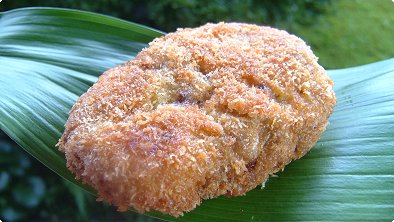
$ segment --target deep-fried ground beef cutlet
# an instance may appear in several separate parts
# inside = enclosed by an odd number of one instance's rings
[[[114,204],[122,211],[132,207],[141,212],[155,210],[176,216],[191,210],[201,203],[202,199],[208,199],[222,195],[239,196],[254,188],[294,159],[302,157],[316,142],[325,129],[335,104],[335,97],[332,87],[332,83],[308,46],[300,39],[283,31],[267,27],[234,23],[218,23],[191,29],[182,29],[155,40],[133,60],[105,72],[93,86],[77,101],[70,112],[65,131],[58,144],[66,156],[69,169],[79,178],[96,189],[100,198]]]

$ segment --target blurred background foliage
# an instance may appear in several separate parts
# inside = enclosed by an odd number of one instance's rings
[[[301,37],[309,44],[320,59],[320,63],[326,68],[342,68],[369,63],[387,58],[394,57],[394,3],[390,0],[377,0],[373,1],[359,0],[284,0],[280,1],[270,0],[166,0],[159,1],[149,0],[66,0],[62,1],[54,0],[3,0],[0,4],[0,11],[4,11],[22,7],[41,6],[61,7],[78,9],[101,13],[146,25],[167,32],[174,31],[178,27],[194,27],[210,22],[228,21],[245,22],[268,25],[284,29]],[[96,203],[95,198],[59,177],[27,154],[0,131],[0,220],[9,221],[159,221],[133,212],[123,213],[117,213],[115,209],[100,203]]]
[[[179,27],[195,27],[210,22],[228,21],[243,22],[274,26],[288,31],[301,37],[309,44],[320,59],[320,63],[327,69],[340,68],[362,65],[394,56],[394,28],[394,3],[390,0],[376,0],[372,1],[362,0],[283,0],[279,1],[273,0],[163,0],[159,1],[151,0],[66,0],[62,1],[54,0],[3,0],[0,4],[0,11],[4,11],[22,7],[37,6],[45,6],[71,8],[101,13],[153,27],[166,32],[174,31]]]
[[[330,0],[283,0],[279,1],[267,0],[163,0],[159,1],[151,0],[136,0],[132,1],[126,0],[69,0],[65,1],[49,0],[38,0],[34,1],[22,0],[14,1],[8,0],[4,0],[1,10],[7,10],[20,7],[29,6],[49,6],[71,8],[97,12],[110,15],[150,26],[167,32],[174,31],[179,27],[194,27],[208,22],[229,21],[238,21],[271,24],[275,26],[279,24],[287,24],[312,22],[314,16],[324,12]]]

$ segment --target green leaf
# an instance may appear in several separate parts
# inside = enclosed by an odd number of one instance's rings
[[[90,219],[86,216],[88,216],[86,207],[87,197],[88,193],[81,189],[73,183],[69,182],[71,181],[63,180],[65,185],[69,192],[73,194],[74,198],[74,200],[78,209],[79,213],[85,221],[86,220]]]
[[[69,110],[78,97],[88,89],[105,70],[133,58],[146,44],[163,33],[140,25],[101,15],[73,10],[42,8],[30,8],[1,13],[0,22],[0,127],[24,149],[48,167],[63,177],[82,186],[92,194],[96,191],[74,180],[74,176],[65,168],[65,158],[54,146],[64,130],[63,126],[68,115]]]
[[[338,102],[327,130],[311,152],[303,158],[292,163],[276,177],[272,177],[266,184],[264,189],[257,188],[249,192],[245,196],[232,198],[224,197],[204,201],[201,206],[179,218],[175,218],[154,212],[149,215],[172,221],[304,221],[308,220],[331,221],[353,220],[390,221],[394,218],[394,58],[369,65],[346,69],[328,71],[334,82]],[[59,175],[93,193],[91,188],[75,180],[73,175],[67,170],[64,157],[54,146],[62,132],[69,110],[78,97],[89,87],[104,70],[131,59],[148,42],[163,33],[141,26],[106,16],[73,10],[42,8],[31,8],[2,13],[0,19],[0,127],[22,147]]]

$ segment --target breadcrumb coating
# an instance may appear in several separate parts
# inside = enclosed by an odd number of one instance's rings
[[[206,24],[197,28],[182,29],[154,40],[131,61],[106,71],[99,79],[76,103],[73,107],[58,146],[65,153],[68,167],[77,177],[97,190],[100,199],[117,206],[121,212],[133,207],[140,212],[154,210],[177,216],[193,209],[204,200],[222,195],[239,196],[265,182],[269,176],[283,169],[288,163],[305,155],[316,142],[325,129],[336,102],[331,81],[308,46],[298,37],[273,28],[239,23]]]

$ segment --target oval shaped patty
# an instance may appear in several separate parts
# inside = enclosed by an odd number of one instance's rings
[[[69,169],[79,178],[97,190],[99,198],[118,206],[119,210],[126,210],[132,207],[141,212],[155,210],[177,216],[196,207],[202,200],[223,195],[238,196],[265,182],[270,175],[282,169],[290,162],[303,156],[316,142],[325,128],[335,105],[335,97],[332,87],[332,83],[308,46],[300,39],[283,31],[267,27],[234,23],[218,23],[191,29],[182,29],[155,40],[133,60],[105,72],[99,79],[76,103],[70,112],[65,131],[58,144],[66,156]]]

